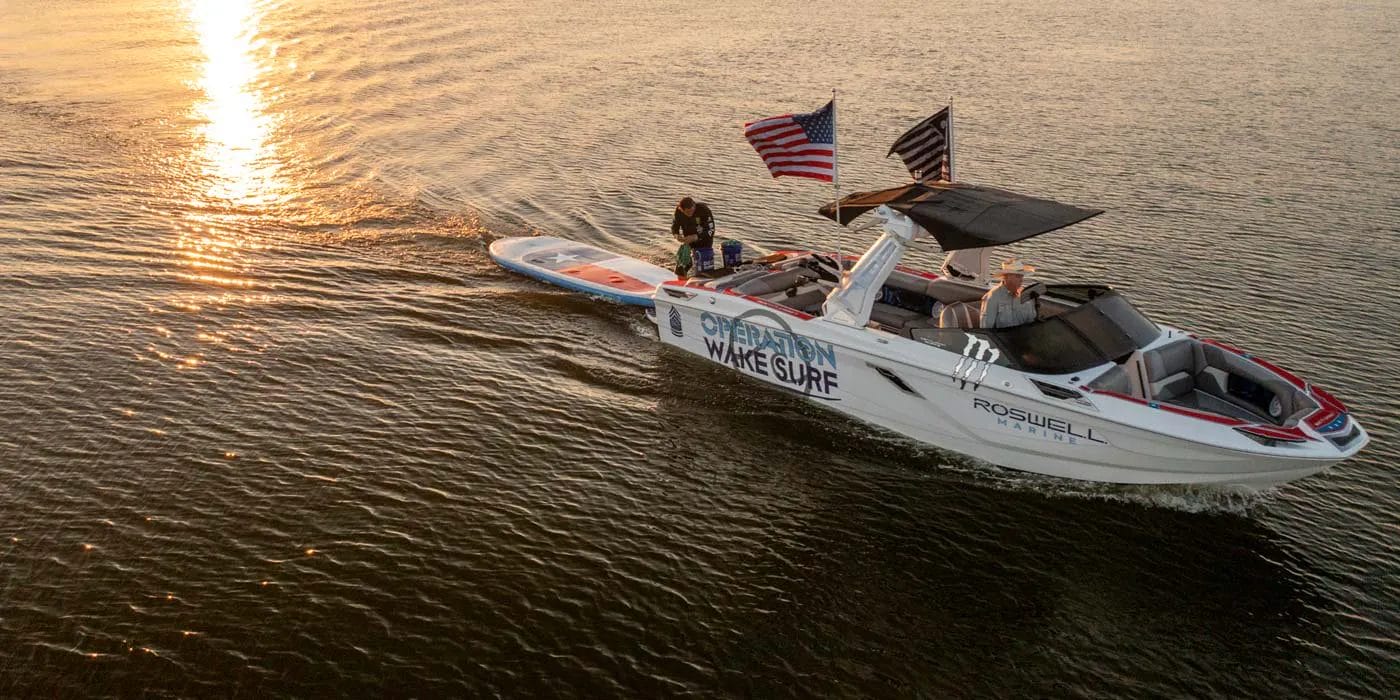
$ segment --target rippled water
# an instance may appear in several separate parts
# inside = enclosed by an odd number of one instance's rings
[[[1393,2],[965,3],[631,2],[8,2],[0,15],[0,695],[622,694],[1385,697],[1400,686],[1400,561],[1396,478],[1400,377],[1392,287],[1400,267],[1400,71],[1395,60],[1400,11]],[[1349,403],[1375,438],[1368,451],[1322,475],[1262,495],[1092,486],[1015,474],[896,440],[662,347],[639,314],[500,272],[484,254],[491,238],[537,230],[664,261],[669,206],[684,193],[710,201],[723,231],[759,246],[869,244],[813,216],[830,192],[811,182],[769,179],[737,128],[743,120],[818,106],[841,88],[842,174],[848,188],[879,188],[905,176],[884,151],[906,126],[955,98],[961,178],[1109,209],[1108,215],[1018,248],[1056,280],[1109,280],[1156,316],[1236,343],[1302,372]]]

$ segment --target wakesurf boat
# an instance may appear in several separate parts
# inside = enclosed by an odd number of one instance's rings
[[[654,289],[652,318],[664,343],[801,395],[828,408],[919,441],[1010,468],[1071,479],[1132,484],[1232,484],[1263,488],[1311,475],[1354,455],[1368,443],[1368,435],[1339,400],[1289,371],[1239,348],[1149,319],[1120,292],[1100,284],[1042,284],[1035,321],[1009,328],[980,328],[980,298],[991,288],[990,255],[999,247],[1080,222],[1102,212],[971,184],[936,182],[852,194],[820,210],[844,225],[869,211],[884,233],[859,258],[792,249],[699,277],[663,281]],[[948,254],[939,272],[917,270],[900,264],[908,248],[930,237]]]
[[[1220,484],[1267,487],[1311,475],[1359,452],[1369,436],[1339,400],[1291,372],[1236,347],[1149,319],[1122,294],[1102,284],[1040,284],[1035,320],[1009,328],[981,328],[980,299],[992,286],[990,254],[1003,246],[1083,221],[1102,212],[964,182],[932,182],[848,195],[820,212],[844,225],[868,212],[884,232],[859,258],[805,250],[787,250],[686,279],[652,264],[578,242],[548,237],[515,237],[493,241],[489,253],[501,266],[573,290],[647,308],[663,342],[876,426],[1001,466],[1064,478],[1130,484]],[[908,248],[930,237],[948,254],[937,273],[901,265]]]

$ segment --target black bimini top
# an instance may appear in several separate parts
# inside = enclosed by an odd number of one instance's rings
[[[912,183],[879,191],[854,193],[840,199],[840,224],[845,225],[867,211],[884,204],[908,216],[931,234],[945,251],[1005,245],[1074,224],[1100,214],[1103,210],[1087,209],[990,187],[958,183],[935,182],[931,183]],[[835,220],[836,202],[830,202],[818,211],[828,218]]]

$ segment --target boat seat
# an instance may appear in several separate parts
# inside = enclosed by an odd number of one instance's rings
[[[770,274],[750,280],[733,287],[736,292],[747,295],[760,296],[782,291],[817,279],[817,274],[805,268],[798,268]]]
[[[960,302],[971,302],[975,304],[980,304],[980,299],[986,294],[986,289],[955,281],[941,278],[927,283],[924,293],[944,304],[950,304]]]
[[[1183,339],[1143,353],[1142,357],[1148,380],[1148,398],[1168,402],[1184,397],[1191,397],[1196,388],[1196,378],[1207,366],[1204,352],[1199,342],[1188,339]]]
[[[981,311],[979,302],[963,301],[945,305],[939,315],[939,328],[974,329],[980,328],[980,315]]]
[[[903,335],[910,337],[910,330],[921,328],[934,328],[937,324],[931,316],[915,311],[887,304],[877,302],[872,306],[871,319],[885,327],[899,331]]]
[[[1188,397],[1184,396],[1177,399],[1173,403],[1196,409],[1253,422],[1260,420],[1261,416],[1257,411],[1251,410],[1234,401],[1221,398],[1198,388]]]
[[[827,297],[829,290],[817,284],[807,284],[797,289],[795,294],[790,296],[785,292],[777,292],[762,298],[769,301],[801,311],[810,313],[820,307]]]
[[[890,287],[907,291],[926,296],[929,280],[911,274],[894,271],[883,281],[883,286]]]
[[[879,322],[883,325],[899,328],[904,327],[906,323],[914,321],[920,318],[928,318],[924,314],[888,304],[876,302],[872,307],[871,318]]]
[[[1215,346],[1191,341],[1200,346],[1204,353],[1206,368],[1198,378],[1197,388],[1281,425],[1292,424],[1317,408],[1317,404],[1305,394],[1284,380],[1244,358]],[[1278,415],[1272,413],[1276,398]]]
[[[705,286],[711,288],[722,291],[742,284],[765,275],[770,274],[768,270],[760,269],[741,272],[731,276],[706,283]]]
[[[1291,424],[1316,408],[1316,404],[1291,385],[1245,358],[1193,339],[1181,339],[1142,354],[1151,399],[1250,420],[1262,420],[1282,425]]]

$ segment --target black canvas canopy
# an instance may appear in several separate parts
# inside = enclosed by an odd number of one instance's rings
[[[908,216],[931,234],[945,251],[1004,245],[1058,229],[1100,214],[1103,210],[1087,209],[990,187],[958,183],[932,182],[928,183],[911,183],[879,191],[854,193],[840,199],[840,224],[845,225],[867,211],[884,204]],[[819,213],[835,221],[835,201],[822,206]]]

